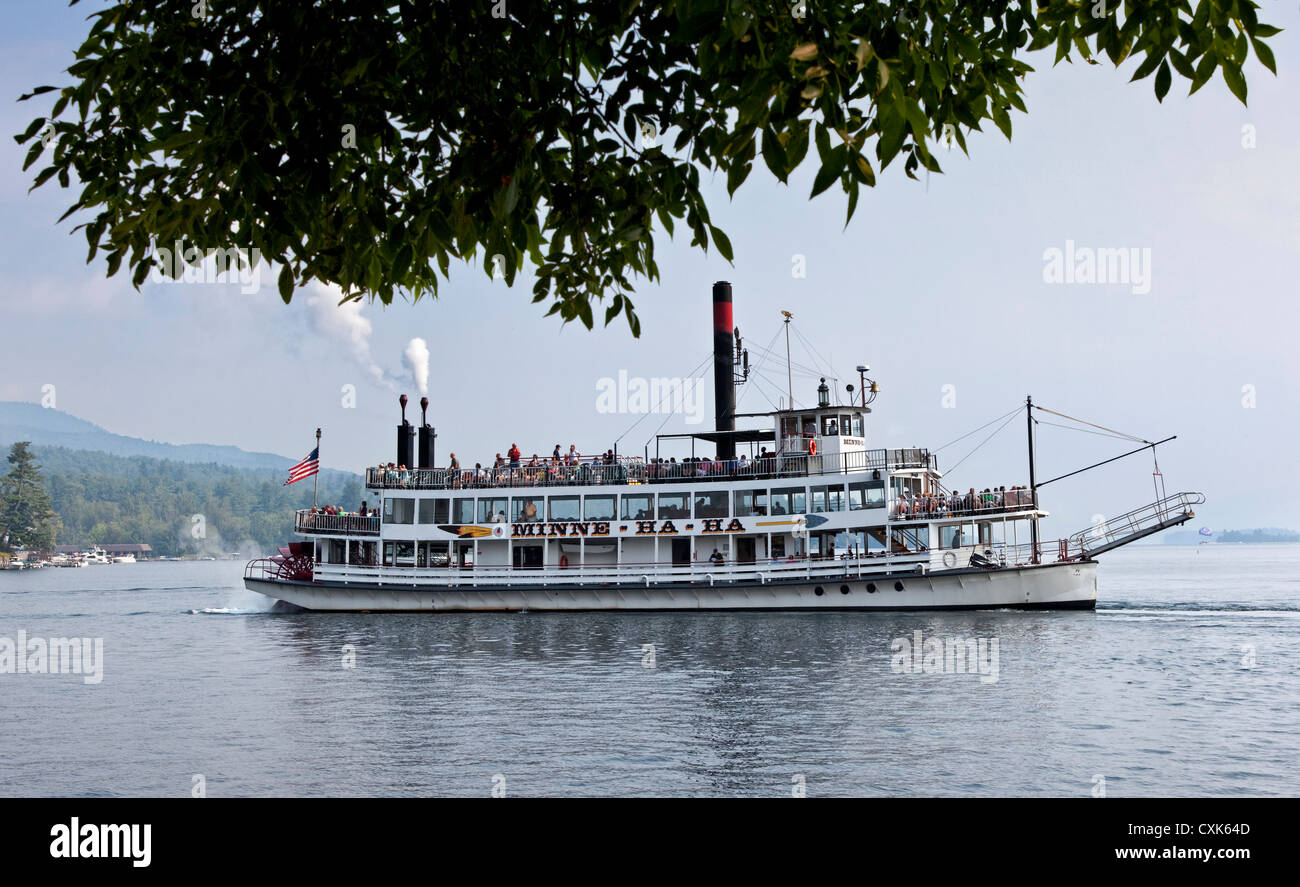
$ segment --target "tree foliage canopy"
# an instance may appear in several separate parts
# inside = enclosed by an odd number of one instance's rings
[[[1251,51],[1270,71],[1276,68],[1265,39],[1279,30],[1260,22],[1250,0],[921,0],[866,4],[713,0],[422,3],[411,0],[326,0],[312,4],[255,0],[122,2],[95,13],[65,87],[42,86],[26,97],[52,92],[53,107],[16,138],[33,142],[24,169],[44,158],[33,187],[52,179],[82,192],[63,218],[78,214],[89,245],[88,263],[102,250],[110,276],[126,264],[137,287],[148,277],[159,247],[180,241],[205,252],[241,247],[279,264],[281,296],[315,278],[358,298],[435,295],[453,260],[477,261],[511,283],[527,265],[535,272],[534,299],[565,319],[593,325],[593,302],[604,307],[606,324],[624,313],[635,335],[640,328],[629,297],[636,279],[657,280],[653,234],[684,226],[694,244],[732,259],[731,243],[711,221],[700,184],[705,173],[722,175],[733,194],[760,160],[782,183],[806,161],[817,165],[812,197],[838,185],[847,196],[847,219],[881,170],[900,160],[906,174],[941,169],[929,147],[936,138],[952,138],[961,146],[989,120],[1010,139],[1012,110],[1021,111],[1026,52],[1054,47],[1055,60],[1140,60],[1132,79],[1154,75],[1154,94],[1162,101],[1177,73],[1195,93],[1218,72],[1243,104],[1248,94],[1243,68]]]

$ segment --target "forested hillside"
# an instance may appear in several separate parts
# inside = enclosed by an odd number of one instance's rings
[[[265,553],[291,540],[294,510],[312,505],[312,480],[284,487],[284,470],[239,468],[215,464],[192,464],[138,456],[130,457],[52,447],[32,447],[54,507],[62,523],[58,544],[121,543],[148,543],[157,555],[216,554],[239,551],[243,556]],[[320,475],[320,502],[355,510],[361,502],[363,490],[360,476],[328,470]]]

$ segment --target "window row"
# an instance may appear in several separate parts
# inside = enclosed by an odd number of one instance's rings
[[[594,495],[508,496],[437,498],[386,497],[382,519],[389,524],[419,524],[554,521],[643,520],[693,518],[713,518],[820,513],[883,507],[885,500],[884,481],[863,481],[854,483],[738,490],[712,490],[697,492],[606,494]]]

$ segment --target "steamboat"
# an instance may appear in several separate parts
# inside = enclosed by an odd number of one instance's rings
[[[813,407],[797,407],[793,396],[769,413],[736,413],[736,388],[748,371],[748,355],[733,324],[731,285],[721,281],[713,286],[715,428],[687,435],[656,435],[656,453],[663,438],[689,438],[713,453],[679,462],[609,453],[595,460],[554,458],[535,465],[516,460],[490,470],[435,466],[435,432],[428,422],[426,397],[419,428],[407,421],[404,394],[395,462],[367,469],[364,484],[379,502],[374,514],[324,514],[315,509],[296,512],[295,531],[300,540],[246,566],[245,587],[296,608],[338,611],[564,611],[1093,609],[1097,598],[1097,558],[1103,553],[1192,519],[1201,493],[1158,494],[1153,503],[1054,541],[1039,540],[1041,483],[1034,478],[1033,400],[1025,400],[1030,455],[1028,486],[963,493],[947,484],[935,454],[923,448],[883,449],[868,447],[866,424],[879,388],[859,366],[861,385],[848,404],[833,403],[823,378]],[[767,427],[737,429],[738,417]]]

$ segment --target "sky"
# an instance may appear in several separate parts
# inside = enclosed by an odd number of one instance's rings
[[[1218,77],[1191,98],[1179,80],[1161,105],[1149,80],[1128,84],[1134,65],[1051,65],[1050,55],[1034,53],[1025,87],[1029,115],[1014,114],[1011,143],[992,126],[967,138],[970,155],[940,152],[945,173],[909,181],[898,164],[881,173],[847,228],[839,188],[808,200],[815,168],[803,169],[784,187],[759,164],[733,200],[719,177],[708,184],[712,217],[734,244],[734,265],[660,233],[656,252],[663,279],[633,294],[643,333],[634,340],[622,320],[594,331],[541,316],[526,273],[510,288],[473,266],[454,266],[437,299],[339,308],[326,290],[307,286],[285,307],[269,273],[254,294],[226,284],[147,283],[137,292],[124,274],[106,279],[102,258],[87,266],[85,238],[57,220],[74,197],[51,182],[29,195],[22,148],[7,136],[0,144],[0,400],[43,401],[118,433],[175,443],[205,442],[302,457],[322,427],[322,464],[350,471],[393,458],[398,392],[420,396],[402,355],[414,337],[428,343],[430,422],[437,427],[439,463],[451,449],[463,463],[488,462],[515,443],[527,454],[575,444],[582,453],[653,451],[653,434],[702,430],[712,421],[712,384],[702,367],[704,425],[685,415],[640,415],[601,409],[601,379],[690,377],[712,351],[710,289],[717,279],[733,283],[736,319],[757,370],[739,395],[741,411],[771,410],[785,391],[784,358],[760,361],[761,348],[783,349],[781,310],[794,314],[793,362],[831,377],[840,398],[862,363],[881,387],[867,429],[869,447],[937,447],[950,487],[1027,484],[1024,412],[976,450],[1001,423],[962,437],[1033,398],[1038,405],[1149,441],[1179,436],[1156,451],[1166,489],[1207,494],[1193,527],[1300,526],[1300,481],[1291,470],[1300,414],[1296,270],[1300,265],[1300,83],[1300,5],[1265,2],[1259,19],[1286,29],[1271,40],[1280,74],[1248,63],[1249,107],[1242,107]],[[40,84],[62,84],[93,5],[5,3],[0,46],[0,92],[15,97]],[[1044,488],[1048,540],[1153,501],[1156,480],[1149,453]],[[1129,441],[1047,425],[1061,420],[1042,414],[1037,439],[1039,481],[1132,449]],[[1120,284],[1053,279],[1050,251],[1065,252],[1135,249],[1143,272]],[[12,136],[48,105],[0,101],[0,129]],[[813,403],[818,375],[795,372],[795,403]]]

